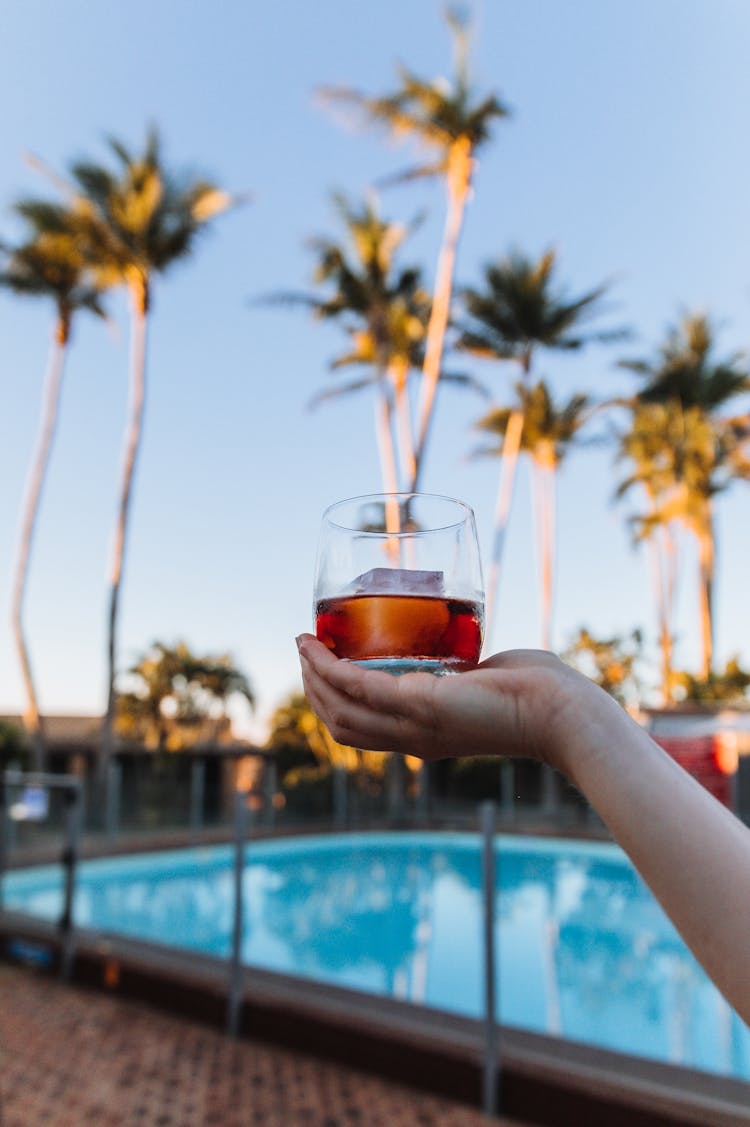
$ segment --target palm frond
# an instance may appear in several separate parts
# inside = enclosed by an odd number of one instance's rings
[[[76,182],[85,195],[89,198],[106,214],[109,210],[116,183],[115,179],[106,169],[92,163],[82,161],[72,165],[71,172]]]
[[[377,188],[384,189],[409,183],[443,174],[446,168],[446,160],[442,159],[438,161],[410,167],[401,171],[380,177],[375,183]]]
[[[155,125],[151,124],[148,128],[147,132],[143,158],[145,164],[155,168],[160,166],[162,162],[161,157],[161,142],[159,132]]]
[[[134,159],[131,153],[121,141],[112,135],[108,135],[106,141],[109,147],[118,158],[124,169],[127,169],[134,164]]]
[[[467,457],[471,460],[476,458],[497,457],[501,456],[503,451],[503,443],[493,445],[484,445],[475,447],[469,451]]]
[[[363,390],[377,382],[377,378],[373,376],[369,376],[317,393],[308,403],[308,409],[313,410],[323,402],[334,398],[338,398],[344,395]]]
[[[487,399],[491,398],[491,393],[486,384],[470,374],[464,373],[447,372],[441,371],[439,378],[441,383],[445,383],[468,389],[473,391],[481,397]]]
[[[63,205],[43,199],[28,198],[19,200],[13,204],[13,211],[31,226],[35,234],[50,233],[63,234],[69,232],[71,225],[71,216],[70,209]]]
[[[28,151],[24,153],[24,160],[34,171],[38,172],[69,200],[75,199],[76,193],[75,185],[62,176],[35,153]]]
[[[286,291],[288,292],[275,292],[248,299],[248,304],[252,306],[263,305],[293,308],[302,307],[316,310],[322,302],[312,295],[302,292]]]

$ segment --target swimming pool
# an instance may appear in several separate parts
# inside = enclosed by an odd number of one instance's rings
[[[496,933],[500,1019],[506,1024],[750,1080],[750,1031],[724,1001],[692,957],[622,852],[613,845],[503,835],[497,839],[498,892]],[[472,1016],[482,1013],[481,845],[477,835],[436,833],[371,833],[253,841],[246,849],[243,961],[249,965],[299,975]],[[78,926],[227,957],[231,948],[233,865],[231,846],[216,846],[82,862],[73,913]],[[61,874],[58,866],[9,872],[3,885],[6,906],[48,919],[57,918],[61,908]]]

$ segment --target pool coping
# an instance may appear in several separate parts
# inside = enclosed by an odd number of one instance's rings
[[[315,1055],[476,1106],[480,1104],[483,1052],[482,1021],[284,974],[244,968],[240,1035]],[[744,1127],[750,1122],[750,1082],[505,1026],[499,1028],[499,1094],[502,1113],[542,1127],[580,1127],[588,1123],[622,1127]],[[105,991],[222,1028],[226,1023],[229,964],[214,957],[77,928],[71,983]],[[46,970],[52,974],[60,969],[61,943],[57,926],[17,912],[0,912],[0,955],[6,960],[19,961],[12,948],[20,942],[47,954]]]

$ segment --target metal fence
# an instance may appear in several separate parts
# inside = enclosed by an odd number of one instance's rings
[[[65,980],[70,978],[73,966],[75,937],[74,914],[74,897],[81,827],[82,791],[80,780],[76,777],[34,773],[26,774],[16,771],[7,771],[0,775],[0,911],[3,906],[3,890],[4,878],[11,855],[18,848],[18,838],[28,827],[41,827],[46,837],[55,839],[59,846],[58,860],[64,871],[62,910],[57,923],[60,939],[60,973]]]
[[[15,853],[41,846],[64,867],[63,905],[57,925],[60,939],[60,974],[67,979],[72,974],[76,933],[73,909],[83,818],[84,788],[80,779],[70,775],[28,774],[10,770],[0,775],[0,915],[3,910],[3,876]],[[482,840],[484,1000],[481,1104],[488,1115],[498,1114],[501,1085],[501,1037],[496,1017],[499,1007],[496,929],[497,925],[496,880],[497,832],[531,812],[557,825],[567,817],[586,822],[592,817],[580,800],[572,801],[559,775],[539,773],[535,803],[521,807],[517,801],[518,781],[514,763],[498,764],[498,793],[494,800],[460,804],[460,824],[480,828]],[[225,835],[233,842],[233,893],[231,950],[226,969],[226,1030],[233,1036],[241,1030],[244,1001],[243,949],[243,875],[254,837],[295,822],[289,819],[288,807],[277,800],[282,791],[271,763],[251,787],[232,791],[231,819],[224,818]],[[384,788],[377,805],[365,806],[352,776],[340,769],[333,770],[320,816],[329,828],[339,831],[358,827],[364,822],[414,827],[445,822],[459,816],[459,807],[451,796],[438,792],[430,768],[425,767],[406,794]],[[180,800],[185,826],[196,833],[207,827],[203,816],[206,787],[206,775],[197,762],[190,770],[190,788]],[[129,824],[122,802],[122,776],[115,763],[111,772],[105,832],[116,836]],[[750,799],[750,759],[742,760],[734,792],[739,803]]]
[[[81,776],[82,832],[89,837],[126,838],[130,836],[156,836],[176,831],[196,836],[221,830],[229,837],[234,823],[234,795],[237,789],[248,790],[255,823],[267,830],[318,826],[339,829],[372,826],[472,825],[480,802],[486,799],[496,802],[498,820],[503,827],[540,825],[589,831],[599,823],[581,796],[560,775],[538,763],[495,760],[491,762],[424,763],[419,770],[410,772],[386,771],[379,776],[338,766],[314,770],[301,777],[281,775],[272,756],[265,758],[248,788],[242,780],[242,757],[229,773],[218,779],[213,761],[195,756],[180,762],[176,755],[132,765],[115,760],[110,764],[105,792],[97,792],[90,778]],[[23,845],[24,835],[20,828],[15,837]]]
[[[77,868],[79,859],[83,792],[80,780],[72,776],[28,774],[13,771],[0,774],[0,918],[3,913],[3,878],[19,838],[19,828],[35,827],[44,832],[47,843],[55,838],[56,846],[53,852],[64,871],[62,910],[57,924],[60,940],[60,974],[65,980],[71,977],[75,955],[76,935],[74,908]],[[484,1035],[481,1100],[485,1111],[492,1115],[498,1112],[499,1064],[499,1031],[496,1019],[498,1001],[495,938],[495,897],[496,803],[486,801],[474,814],[475,825],[478,817],[482,835],[483,897],[483,938],[485,1015],[482,1024]],[[244,1003],[244,975],[241,955],[244,935],[245,907],[243,897],[243,875],[253,836],[254,822],[264,811],[253,812],[252,792],[237,790],[234,796],[233,841],[233,885],[231,947],[226,974],[226,1031],[236,1037],[241,1029]],[[346,789],[338,782],[338,819],[346,821]]]

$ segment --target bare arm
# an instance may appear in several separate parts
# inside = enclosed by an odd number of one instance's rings
[[[309,634],[298,639],[306,694],[337,740],[364,749],[401,751],[427,759],[481,754],[535,757],[559,769],[583,792],[637,868],[701,964],[743,1019],[750,1024],[750,832],[653,742],[607,694],[547,652],[515,651],[493,656],[475,670],[442,679],[425,674],[409,674],[399,678],[340,661]]]

